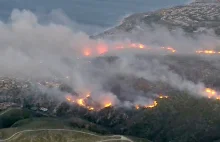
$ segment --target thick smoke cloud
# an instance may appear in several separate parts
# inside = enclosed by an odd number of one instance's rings
[[[181,90],[186,90],[194,94],[201,94],[204,89],[204,85],[202,83],[196,84],[190,81],[184,79],[177,74],[169,70],[168,66],[163,65],[158,60],[148,61],[139,59],[134,56],[133,50],[119,54],[115,51],[112,53],[120,57],[118,61],[111,64],[107,63],[104,61],[94,62],[93,57],[89,58],[82,57],[82,49],[88,46],[95,47],[98,43],[102,42],[106,44],[110,47],[116,43],[102,40],[91,40],[87,34],[80,32],[62,24],[49,23],[47,24],[40,24],[37,17],[29,11],[23,10],[24,11],[14,10],[11,15],[10,22],[0,22],[0,75],[34,80],[51,78],[61,80],[71,86],[77,92],[92,92],[91,97],[101,102],[105,100],[110,100],[115,105],[119,104],[120,100],[117,96],[108,90],[107,92],[103,86],[110,79],[119,74],[134,75],[145,79],[152,82],[162,82],[167,83],[174,88]],[[156,27],[156,30],[152,33],[150,29],[145,28],[141,35],[141,36],[134,32],[135,37],[130,35],[129,39],[144,41],[144,44],[148,44],[153,47],[158,45],[153,41],[156,39],[163,44],[169,44],[181,50],[190,52],[194,48],[206,46],[207,42],[214,46],[218,44],[219,40],[212,36],[200,36],[195,40],[184,36],[183,31],[176,31],[174,35],[173,35],[164,28]],[[135,99],[132,101],[134,93],[130,87],[131,92],[127,94],[127,101],[123,102],[125,106],[130,106],[131,102],[135,104],[137,103],[142,105],[152,102],[151,98],[143,97],[141,92],[137,93]]]
[[[11,15],[11,22],[7,23],[0,22],[0,26],[1,36],[0,35],[1,55],[1,72],[0,70],[1,75],[6,75],[10,74],[17,75],[23,75],[31,77],[50,76],[56,74],[63,77],[69,73],[67,69],[70,68],[62,61],[65,57],[73,59],[79,55],[79,50],[84,43],[88,43],[92,44],[92,42],[86,34],[82,33],[73,33],[71,29],[65,26],[51,23],[44,25],[39,24],[36,16],[32,13],[28,11],[24,11],[14,10]]]
[[[196,50],[201,49],[215,49],[220,43],[219,37],[216,36],[214,32],[210,29],[200,28],[192,34],[188,34],[183,31],[182,29],[178,28],[174,29],[171,31],[165,27],[160,25],[155,24],[150,27],[145,24],[138,23],[136,27],[135,25],[134,28],[131,32],[125,32],[118,30],[113,30],[114,35],[106,35],[106,38],[114,39],[115,40],[119,39],[137,41],[150,46],[153,47],[170,46],[175,48],[180,54],[183,53],[194,53]],[[124,27],[126,27],[126,24],[124,24]]]

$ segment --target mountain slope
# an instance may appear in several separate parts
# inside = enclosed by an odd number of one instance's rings
[[[200,0],[184,6],[178,6],[170,8],[158,10],[153,12],[149,12],[134,14],[128,17],[123,20],[122,24],[93,37],[99,38],[100,37],[105,37],[114,36],[118,34],[131,32],[132,31],[140,30],[140,27],[144,26],[148,26],[150,27],[154,25],[159,25],[164,26],[171,30],[175,30],[176,28],[180,28],[189,33],[203,32],[206,29],[212,29],[218,35],[220,35],[220,2],[215,2],[209,1],[203,2]]]

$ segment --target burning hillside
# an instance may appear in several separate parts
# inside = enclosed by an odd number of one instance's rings
[[[140,43],[121,42],[121,43],[108,44],[103,42],[99,43],[98,41],[97,45],[91,47],[87,46],[86,48],[83,48],[82,53],[85,56],[96,56],[105,54],[109,52],[119,51],[121,50],[132,49],[141,50],[144,52],[149,52],[158,53],[156,52],[162,53],[160,52],[169,53],[188,54],[197,54],[212,55],[216,55],[220,54],[220,52],[215,50],[209,49],[199,50],[184,52],[183,53],[176,51],[178,50],[170,46],[155,47],[151,47],[147,45]]]
[[[80,95],[81,97],[78,96],[74,96],[70,94],[66,95],[65,97],[67,102],[69,102],[71,104],[75,104],[81,107],[88,109],[90,111],[99,111],[103,109],[103,108],[114,107],[118,107],[117,104],[113,105],[114,103],[109,100],[102,100],[102,102],[98,102],[92,99],[90,93],[88,93],[82,97],[82,96],[84,95]],[[146,108],[144,109],[156,107],[158,104],[157,100],[160,99],[168,99],[169,97],[170,96],[162,95],[157,95],[156,99],[150,103],[142,104],[138,104],[137,102],[133,104],[131,104],[132,107],[137,109],[137,110],[141,108]],[[214,90],[210,88],[206,88],[203,92],[205,95],[204,97],[211,99],[213,99],[220,100],[220,95]]]
[[[102,100],[102,102],[97,102],[90,97],[90,94],[86,95],[86,97],[75,97],[69,94],[65,96],[67,102],[71,103],[76,104],[91,111],[98,111],[103,109],[104,108],[113,107],[117,107],[117,105],[113,106],[113,102],[110,101],[112,100]],[[157,106],[157,101],[155,100],[156,101],[152,101],[152,103],[148,103],[146,102],[145,106],[144,104],[140,104],[136,103],[137,104],[131,104],[134,108],[138,109],[143,108],[152,108]],[[167,99],[168,97],[169,96],[165,96],[161,95],[157,97],[160,99]]]

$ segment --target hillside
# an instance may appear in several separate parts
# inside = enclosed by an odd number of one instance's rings
[[[220,140],[219,133],[220,128],[219,125],[220,116],[218,112],[220,111],[220,104],[219,99],[210,99],[206,97],[199,96],[186,90],[179,90],[168,83],[160,81],[156,82],[152,82],[134,75],[124,75],[111,76],[103,86],[118,96],[121,102],[126,101],[131,101],[140,95],[157,100],[157,105],[150,108],[123,108],[115,106],[104,108],[100,110],[94,111],[89,110],[82,106],[58,99],[65,96],[52,96],[37,89],[33,89],[30,82],[23,82],[19,80],[7,78],[2,78],[0,84],[1,88],[1,92],[0,96],[2,104],[15,103],[16,108],[3,111],[0,116],[1,128],[1,138],[5,139],[20,131],[27,130],[34,130],[45,129],[40,132],[30,131],[26,131],[22,134],[16,135],[17,140],[28,140],[39,135],[47,139],[49,134],[53,138],[61,138],[60,134],[65,135],[62,133],[58,134],[52,130],[48,132],[46,129],[77,129],[90,131],[105,135],[119,135],[128,136],[133,139],[133,137],[140,138],[160,142],[191,142],[198,141],[203,142]],[[138,60],[142,60],[146,62],[154,61],[156,59],[169,67],[169,73],[171,70],[184,78],[196,83],[200,81],[204,82],[207,87],[213,88],[218,91],[220,89],[219,82],[220,72],[218,57],[187,56],[170,55],[164,56],[138,56]],[[99,74],[109,74],[105,69],[105,66],[116,64],[120,61],[118,57],[98,57],[91,60],[91,64],[96,68],[96,63],[104,63],[99,67],[103,70]],[[67,85],[48,81],[44,85],[50,88],[57,87],[64,92],[72,92],[75,96],[73,89],[69,89]],[[166,98],[158,98],[151,94],[163,94],[169,96]],[[72,139],[74,134],[64,133]],[[196,86],[188,86],[192,89]],[[61,140],[67,141],[66,137]],[[160,71],[157,75],[162,74]],[[154,70],[155,74],[158,71]],[[7,108],[13,107],[12,105]]]
[[[1,129],[0,132],[1,142],[28,142],[32,141],[39,142],[62,142],[75,141],[86,142],[84,141],[93,142],[98,141],[102,142],[103,141],[107,141],[112,142],[110,141],[127,142],[131,142],[134,140],[138,142],[148,142],[150,141],[140,139],[138,138],[128,138],[124,136],[116,135],[99,135],[84,129],[73,129],[66,120],[64,123],[62,120],[51,118],[45,118],[41,117],[43,118],[37,118],[25,119],[17,121],[11,128]]]
[[[132,31],[137,31],[142,29],[139,27],[151,27],[155,25],[165,26],[166,27],[171,30],[175,30],[176,28],[180,28],[184,30],[185,32],[190,33],[194,33],[203,32],[207,30],[214,30],[214,32],[218,35],[220,35],[220,2],[218,1],[204,1],[200,0],[187,5],[173,7],[150,12],[139,13],[131,15],[124,19],[120,25],[115,27],[93,37],[95,38],[111,37],[113,37],[117,35],[130,33]]]

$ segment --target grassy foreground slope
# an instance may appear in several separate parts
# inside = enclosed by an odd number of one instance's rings
[[[26,109],[15,108],[12,108],[8,109],[0,113],[0,128],[5,128],[9,127],[17,121],[22,119],[29,118],[31,116],[31,112],[30,111]]]
[[[124,136],[116,135],[101,135],[90,132],[85,130],[79,129],[72,129],[70,128],[72,127],[67,125],[69,124],[64,121],[58,119],[50,118],[33,118],[29,119],[24,119],[16,122],[11,128],[1,129],[0,132],[0,138],[1,138],[0,142],[2,141],[7,142],[69,142],[73,141],[82,142],[90,142],[105,141],[112,142],[110,141],[119,142],[132,142],[130,141],[139,142],[150,142],[147,140],[135,138],[128,138]]]

